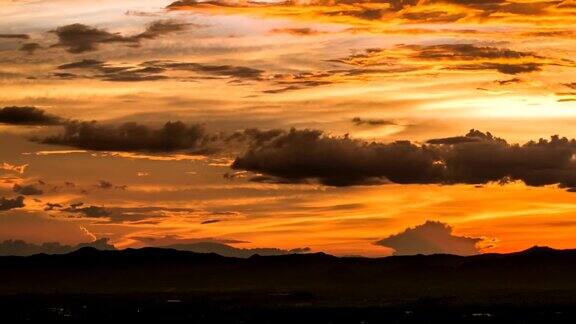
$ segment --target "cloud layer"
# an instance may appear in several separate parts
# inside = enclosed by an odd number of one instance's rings
[[[576,152],[576,141],[554,136],[549,140],[542,139],[521,145],[511,144],[488,133],[472,130],[466,136],[461,136],[430,140],[427,144],[419,145],[406,141],[398,141],[390,144],[361,141],[349,138],[328,136],[319,131],[293,129],[269,141],[252,145],[247,152],[234,161],[232,168],[263,174],[254,180],[293,183],[316,181],[326,185],[341,186],[379,184],[392,182],[402,184],[419,183],[454,184],[458,183],[479,184],[490,182],[505,182],[519,180],[530,186],[540,186],[554,184],[567,188],[576,187],[576,164],[573,157]]]

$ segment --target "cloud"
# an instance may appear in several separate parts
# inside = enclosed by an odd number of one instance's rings
[[[81,214],[86,217],[91,218],[102,218],[106,217],[111,216],[112,212],[104,207],[91,205],[91,206],[82,207],[82,204],[78,205],[72,205],[69,207],[62,209],[60,211],[71,213]],[[56,205],[51,205],[54,206]]]
[[[199,76],[203,78],[210,76],[216,78],[232,78],[236,80],[263,80],[264,71],[250,67],[227,65],[213,65],[188,62],[162,61],[149,61],[134,65],[114,65],[101,61],[90,59],[85,59],[80,61],[59,65],[58,70],[72,70],[78,72],[89,72],[90,74],[79,75],[79,74],[56,72],[55,76],[66,79],[75,78],[86,78],[99,79],[105,81],[130,82],[149,81],[163,80],[169,78],[165,73],[176,71],[181,72],[189,72],[194,75],[182,78],[187,81]]]
[[[1,164],[0,165],[0,170],[10,171],[22,174],[26,171],[26,168],[30,165],[26,164],[20,165],[16,165],[4,162]]]
[[[298,36],[312,36],[316,35],[325,34],[325,32],[319,31],[315,29],[309,28],[275,28],[270,31],[271,33],[278,34],[286,34]]]
[[[45,243],[38,245],[39,244],[30,243],[20,240],[6,240],[0,243],[0,255],[5,256],[28,256],[42,253],[49,254],[64,254],[72,252],[84,247],[92,247],[101,250],[115,250],[114,246],[110,244],[108,239],[104,238],[88,243],[81,243],[77,245],[63,245],[57,242]]]
[[[576,188],[576,161],[572,158],[576,152],[576,140],[553,136],[548,140],[542,139],[521,145],[509,143],[488,133],[472,130],[467,135],[431,140],[421,145],[405,141],[398,141],[391,143],[367,142],[350,138],[330,136],[316,130],[297,130],[293,129],[265,142],[252,144],[246,152],[235,159],[232,165],[232,169],[250,171],[258,174],[253,180],[266,182],[289,183],[316,182],[331,186],[369,185],[390,183],[409,184],[481,184],[492,182],[522,181],[528,186],[539,186],[556,184],[563,188]]]
[[[23,39],[21,40],[29,39],[30,37],[29,35],[25,34],[0,34],[0,39]]]
[[[517,83],[521,83],[522,81],[522,79],[518,78],[513,78],[511,79],[504,80],[500,80],[494,81],[498,84],[504,86],[504,85],[508,85]]]
[[[71,122],[66,125],[63,133],[45,138],[41,141],[46,144],[65,145],[83,149],[102,151],[120,151],[131,152],[135,151],[158,152],[166,152],[185,151],[191,154],[205,154],[210,153],[210,145],[211,139],[202,125],[196,124],[188,125],[178,121],[176,122],[168,122],[159,128],[155,128],[133,122],[116,125],[101,124],[97,122]]]
[[[473,255],[480,253],[478,245],[483,239],[452,235],[453,228],[447,224],[439,222],[429,221],[425,223],[412,228],[409,228],[398,234],[392,235],[374,243],[380,246],[391,248],[395,250],[394,255],[411,255],[422,254],[426,255],[435,254]]]
[[[60,117],[48,114],[43,110],[33,107],[21,107],[13,106],[11,107],[5,107],[0,110],[0,123],[14,125],[44,126],[51,125],[57,125],[61,124],[65,121]]]
[[[96,186],[97,188],[107,190],[112,189],[123,190],[127,189],[127,186],[125,185],[115,185],[108,181],[104,180],[100,180]]]
[[[43,191],[35,186],[33,185],[23,185],[15,184],[13,187],[13,191],[16,193],[27,196],[28,195],[42,195]]]
[[[33,42],[31,43],[26,43],[21,46],[19,50],[23,52],[25,52],[29,55],[33,55],[37,50],[42,49],[42,47],[40,44]]]
[[[275,177],[277,182],[303,182],[309,180],[317,180],[322,184],[334,186],[343,186],[391,182],[404,183],[421,183],[434,182],[441,177],[442,171],[441,166],[435,164],[435,157],[426,150],[408,142],[397,142],[389,144],[366,143],[346,137],[336,137],[324,136],[321,131],[313,130],[292,130],[260,145],[254,145],[243,155],[237,158],[232,165],[233,169],[257,172],[269,176]],[[275,180],[267,177],[257,179],[266,181]]]
[[[246,249],[238,248],[219,242],[194,242],[196,243],[176,244],[166,246],[162,246],[162,248],[167,248],[198,253],[215,253],[227,257],[248,258],[254,255],[268,256],[293,254],[310,252],[310,248],[299,248],[290,250],[286,250],[275,248],[254,248]]]
[[[356,126],[365,126],[363,125],[372,126],[382,126],[391,125],[395,125],[397,124],[392,121],[381,119],[364,119],[359,117],[355,117],[350,121]]]
[[[80,202],[68,205],[66,208],[62,204],[54,203],[47,203],[44,211],[60,212],[69,214],[69,217],[74,217],[99,219],[101,224],[105,223],[140,224],[149,223],[147,224],[158,223],[171,214],[176,214],[189,215],[198,211],[190,208],[160,207],[151,206],[135,207],[108,207],[92,205],[86,205]]]
[[[381,26],[386,24],[409,23],[413,24],[470,22],[483,23],[494,21],[501,21],[515,23],[530,23],[537,24],[542,16],[550,17],[560,21],[568,23],[575,7],[567,5],[561,1],[540,1],[498,0],[481,1],[467,0],[318,0],[297,1],[293,0],[275,2],[259,1],[235,1],[217,0],[211,1],[181,0],[174,2],[167,7],[171,10],[179,10],[194,11],[200,13],[238,15],[255,15],[271,18],[282,18],[311,21],[367,26]]]
[[[527,73],[541,71],[543,64],[539,63],[519,63],[515,64],[509,63],[480,63],[478,64],[468,64],[451,67],[448,69],[455,70],[495,70],[501,73],[506,74],[514,75],[523,73]]]
[[[177,22],[170,20],[163,20],[150,23],[142,33],[129,36],[124,36],[118,33],[114,33],[94,27],[78,23],[59,27],[51,32],[57,35],[59,42],[52,47],[62,47],[66,48],[68,52],[76,54],[93,51],[96,51],[101,44],[122,43],[134,46],[139,46],[142,40],[150,39],[154,39],[167,34],[183,30],[191,24]]]
[[[443,60],[466,60],[489,59],[517,59],[530,57],[535,58],[543,58],[533,53],[517,51],[504,48],[500,48],[487,46],[480,46],[472,44],[441,44],[437,45],[408,45],[400,46],[401,48],[410,49],[415,52],[414,56],[422,59]]]
[[[12,199],[3,197],[0,197],[0,212],[3,211],[25,207],[24,200],[25,200],[24,196],[19,196],[17,197]]]
[[[355,66],[383,66],[396,65],[400,62],[406,66],[417,65],[424,69],[435,70],[439,66],[446,70],[494,70],[504,74],[512,75],[540,71],[542,67],[550,65],[575,66],[574,62],[567,60],[560,60],[541,56],[534,53],[514,50],[504,48],[463,43],[459,44],[413,45],[398,45],[390,49],[370,48],[361,53],[355,54],[332,61]]]

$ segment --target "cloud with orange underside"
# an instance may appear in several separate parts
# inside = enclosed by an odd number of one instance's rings
[[[168,6],[169,10],[191,11],[208,14],[233,15],[245,15],[272,18],[286,18],[303,21],[323,23],[334,23],[370,27],[386,25],[411,24],[466,23],[484,23],[500,23],[524,25],[547,25],[568,26],[574,24],[573,16],[576,12],[576,5],[572,0],[562,1],[517,1],[495,0],[482,2],[465,0],[401,0],[397,1],[325,0],[269,2],[221,1],[209,1],[201,2],[193,0],[175,1]]]

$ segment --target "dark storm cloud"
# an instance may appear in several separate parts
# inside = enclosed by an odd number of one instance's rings
[[[17,197],[12,199],[3,197],[0,197],[0,212],[3,211],[25,207],[24,200],[25,200],[24,196],[19,196]]]
[[[33,107],[19,107],[14,106],[10,107],[5,107],[0,110],[0,124],[40,126],[47,125],[57,125],[61,124],[65,121],[60,117],[48,114],[44,110]]]
[[[38,188],[34,185],[23,185],[15,184],[13,187],[13,191],[16,193],[27,196],[28,195],[41,195],[45,192]]]
[[[0,39],[23,39],[21,40],[29,39],[30,37],[29,35],[25,34],[0,34]]]
[[[401,141],[386,144],[356,140],[348,137],[336,137],[324,135],[320,130],[292,130],[266,142],[253,145],[242,155],[236,158],[232,165],[232,169],[250,171],[260,174],[252,180],[263,182],[294,183],[316,181],[326,185],[335,186],[366,185],[388,183],[412,184],[417,183],[454,184],[458,183],[471,184],[481,184],[491,182],[498,182],[502,183],[519,180],[530,186],[539,186],[557,184],[564,188],[576,188],[576,161],[572,158],[576,152],[576,141],[554,136],[549,140],[542,139],[521,145],[509,143],[488,133],[472,130],[467,135],[440,139],[434,139],[422,145]]]
[[[28,55],[32,55],[38,50],[42,48],[39,43],[26,43],[22,45],[19,50],[28,54]]]
[[[65,145],[83,149],[106,151],[122,151],[131,152],[135,151],[158,152],[186,151],[192,154],[202,154],[209,153],[212,140],[202,125],[196,124],[188,125],[178,121],[176,122],[168,122],[159,128],[155,128],[133,122],[116,125],[101,124],[97,122],[71,122],[66,125],[63,133],[45,138],[41,142],[48,144]]]
[[[125,36],[118,33],[113,33],[106,30],[78,23],[59,27],[52,32],[56,34],[60,41],[52,47],[62,47],[66,48],[68,52],[77,54],[97,50],[99,45],[113,43],[122,43],[134,46],[139,46],[142,40],[150,39],[154,39],[167,34],[183,30],[191,24],[177,22],[169,20],[163,21],[156,21],[149,24],[143,32],[135,35]]]
[[[378,245],[391,248],[395,250],[394,255],[408,255],[425,254],[423,255],[438,254],[471,255],[479,254],[480,250],[476,245],[483,240],[479,238],[462,237],[453,235],[453,230],[451,226],[440,222],[428,221],[426,223],[413,228],[409,228],[398,234],[392,235],[374,243]]]
[[[45,243],[38,245],[39,244],[30,243],[20,240],[6,240],[0,243],[0,256],[26,256],[43,253],[48,254],[64,254],[72,252],[84,247],[92,247],[101,250],[115,250],[115,247],[109,243],[108,239],[103,238],[89,243],[83,243],[76,245],[63,245],[57,242]]]

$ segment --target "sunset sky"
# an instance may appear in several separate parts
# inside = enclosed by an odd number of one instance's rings
[[[451,253],[513,252],[539,244],[559,248],[576,247],[576,140],[576,40],[576,1],[500,0],[306,0],[276,1],[64,0],[0,0],[0,241],[15,239],[32,243],[55,242],[74,244],[107,238],[118,248],[171,245],[198,242],[220,242],[239,248],[309,249],[336,255],[387,256],[411,243],[416,231]]]

